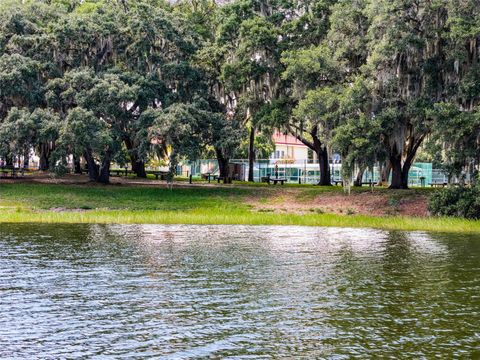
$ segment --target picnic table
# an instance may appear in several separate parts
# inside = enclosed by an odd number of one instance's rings
[[[126,169],[111,169],[110,172],[110,176],[127,176],[135,173],[134,171]],[[146,174],[155,176],[156,180],[160,179],[165,181],[168,175],[168,171],[146,171]]]
[[[126,178],[129,174],[133,174],[133,171],[126,169],[111,169],[110,172],[110,176],[126,176]],[[113,175],[114,174],[116,175]]]
[[[272,183],[275,185],[278,183],[282,184],[280,185],[284,185],[284,183],[288,181],[287,180],[286,178],[273,178],[269,179],[274,182]]]
[[[169,173],[168,171],[148,171],[147,174],[155,176],[155,177],[157,181],[160,177],[160,180],[166,180]]]
[[[211,181],[211,179],[215,179],[214,180],[218,178],[218,176],[213,174],[214,173],[207,172],[209,173],[205,173],[201,174],[201,178],[204,180],[207,180],[209,184]]]
[[[13,177],[13,172],[11,170],[7,169],[1,169],[0,172],[0,177],[3,178],[8,178],[11,173]]]
[[[27,169],[20,168],[2,167],[4,168],[0,168],[0,178],[16,178],[23,177],[26,170]]]
[[[336,186],[341,185],[339,186],[343,186],[343,180],[333,180],[333,182],[335,185]]]
[[[447,182],[434,182],[429,184],[432,187],[442,187],[453,186],[458,187],[465,186],[465,184],[464,183],[456,182],[452,183],[454,182],[449,183]]]
[[[369,181],[367,182],[362,182],[362,185],[370,185],[368,186],[373,187],[379,184],[376,182]]]
[[[449,184],[446,182],[433,182],[428,184],[432,187],[445,187]]]

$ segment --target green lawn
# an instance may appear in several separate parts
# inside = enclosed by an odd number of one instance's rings
[[[132,186],[77,185],[14,184],[0,184],[0,206],[16,207],[45,210],[55,208],[75,209],[158,210],[180,211],[199,208],[208,209],[225,206],[234,208],[239,205],[230,200],[238,199],[252,191],[247,189],[227,188],[177,188],[170,190],[163,187]]]
[[[294,225],[317,226],[364,227],[392,230],[417,230],[451,232],[480,232],[480,221],[471,221],[447,218],[420,218],[393,216],[385,217],[358,215],[346,215],[324,214],[314,212],[306,214],[268,212],[254,210],[245,200],[253,198],[267,202],[288,189],[296,192],[298,198],[305,201],[326,192],[338,192],[342,190],[334,187],[280,188],[253,186],[175,188],[171,190],[165,188],[141,186],[56,185],[34,184],[0,184],[0,222],[116,223],[209,224]],[[386,189],[377,189],[387,193],[393,198],[404,196],[411,196],[429,191],[425,189],[412,190],[408,192],[390,192]],[[366,188],[354,191],[368,191]]]

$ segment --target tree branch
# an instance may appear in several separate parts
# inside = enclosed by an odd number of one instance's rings
[[[296,131],[292,131],[292,126],[299,130],[300,130],[298,127],[292,124],[288,124],[287,127],[288,131],[297,139],[303,143],[305,145],[311,149],[314,150],[314,143],[308,140]]]

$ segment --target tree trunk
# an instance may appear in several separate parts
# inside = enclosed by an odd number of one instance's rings
[[[412,164],[421,141],[419,141],[416,145],[412,147],[411,151],[408,152],[402,165],[402,154],[395,154],[390,156],[390,160],[392,172],[392,180],[389,188],[394,189],[408,189],[409,170],[410,170]]]
[[[98,168],[95,162],[92,154],[90,149],[86,149],[84,153],[84,156],[87,163],[88,172],[90,181],[97,181],[98,177]]]
[[[147,178],[147,176],[145,168],[145,162],[139,159],[137,155],[134,151],[134,145],[128,137],[124,139],[125,146],[130,154],[130,159],[132,170],[137,176],[138,177],[143,178]]]
[[[392,180],[390,186],[391,189],[408,189],[408,185],[409,171],[412,164],[415,158],[417,152],[425,137],[426,137],[427,133],[425,133],[414,137],[412,133],[410,137],[409,135],[408,145],[402,152],[398,151],[395,145],[390,151],[389,158],[391,166],[392,172]]]
[[[110,168],[111,159],[111,155],[108,151],[107,153],[102,161],[102,162],[97,180],[97,182],[99,182],[105,184],[109,184]]]
[[[399,157],[395,157],[390,159],[392,166],[392,179],[391,183],[389,187],[391,189],[408,189],[409,171],[411,167],[411,161],[405,161],[403,166]]]
[[[47,171],[49,169],[49,165],[50,147],[48,143],[41,143],[39,147],[39,170],[43,171]]]
[[[317,155],[319,162],[320,179],[317,185],[326,186],[331,186],[331,174],[327,147],[322,145],[318,135],[318,126],[314,126],[309,132],[312,140],[307,139],[295,131],[289,131],[293,134],[295,134],[296,138],[313,151]]]
[[[412,163],[412,159],[407,158],[407,159],[404,163],[402,169],[402,189],[408,189],[409,170],[410,170]]]
[[[254,182],[254,172],[255,152],[254,146],[255,136],[255,127],[252,126],[251,131],[250,129],[249,144],[249,149],[248,153],[249,163],[248,182]]]
[[[13,168],[14,166],[14,160],[12,156],[10,155],[9,154],[6,158],[5,165],[7,168]]]
[[[403,184],[403,177],[402,170],[401,155],[397,155],[395,156],[391,156],[390,159],[391,166],[392,172],[392,178],[391,183],[389,187],[391,189],[404,189]],[[407,184],[408,182],[408,173],[407,175]]]
[[[354,186],[357,187],[361,187],[362,185],[363,176],[365,171],[366,170],[361,168],[358,172],[356,178],[354,182]]]
[[[320,147],[320,151],[316,151],[319,159],[320,175],[320,180],[318,184],[318,185],[323,186],[331,186],[331,181],[330,166],[328,156],[328,152],[326,147]]]
[[[219,167],[219,176],[223,178],[224,182],[229,176],[229,159],[225,158],[225,157],[220,149],[216,148],[215,150],[218,163]]]
[[[24,170],[25,169],[29,168],[29,159],[30,161],[29,155],[29,151],[26,151],[24,155],[23,166]]]
[[[145,168],[145,163],[143,162],[144,161],[138,160],[136,156],[131,156],[131,161],[132,171],[140,178],[147,178],[147,174]]]
[[[387,160],[380,170],[380,184],[378,185],[383,185],[388,183],[391,171],[392,166],[389,160]]]
[[[73,156],[74,168],[74,173],[77,174],[82,174],[81,163],[80,164],[80,159],[75,156]]]

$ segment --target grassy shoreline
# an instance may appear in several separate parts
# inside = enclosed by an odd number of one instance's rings
[[[204,214],[196,212],[173,212],[153,210],[90,210],[82,212],[70,211],[66,212],[44,211],[22,211],[3,211],[0,215],[0,223],[52,223],[75,224],[87,223],[98,224],[170,224],[233,225],[281,225],[304,226],[366,228],[389,230],[419,231],[465,233],[480,233],[480,222],[451,218],[421,218],[394,216],[379,217],[359,215],[313,214],[304,215],[290,214],[256,213],[223,213],[219,212]]]
[[[42,184],[0,184],[0,223],[64,223],[68,224],[81,223],[108,224],[200,224],[321,226],[328,227],[369,228],[388,230],[480,233],[480,221],[475,221],[452,218],[393,216],[374,216],[363,214],[337,214],[312,212],[298,213],[288,210],[279,212],[263,211],[251,205],[252,197],[260,203],[277,201],[286,189],[270,188],[260,189],[256,187],[248,188],[203,187],[177,188],[172,191],[159,187],[116,186],[66,185]],[[339,193],[338,189],[309,188],[293,190],[296,197],[308,204],[323,194]]]

